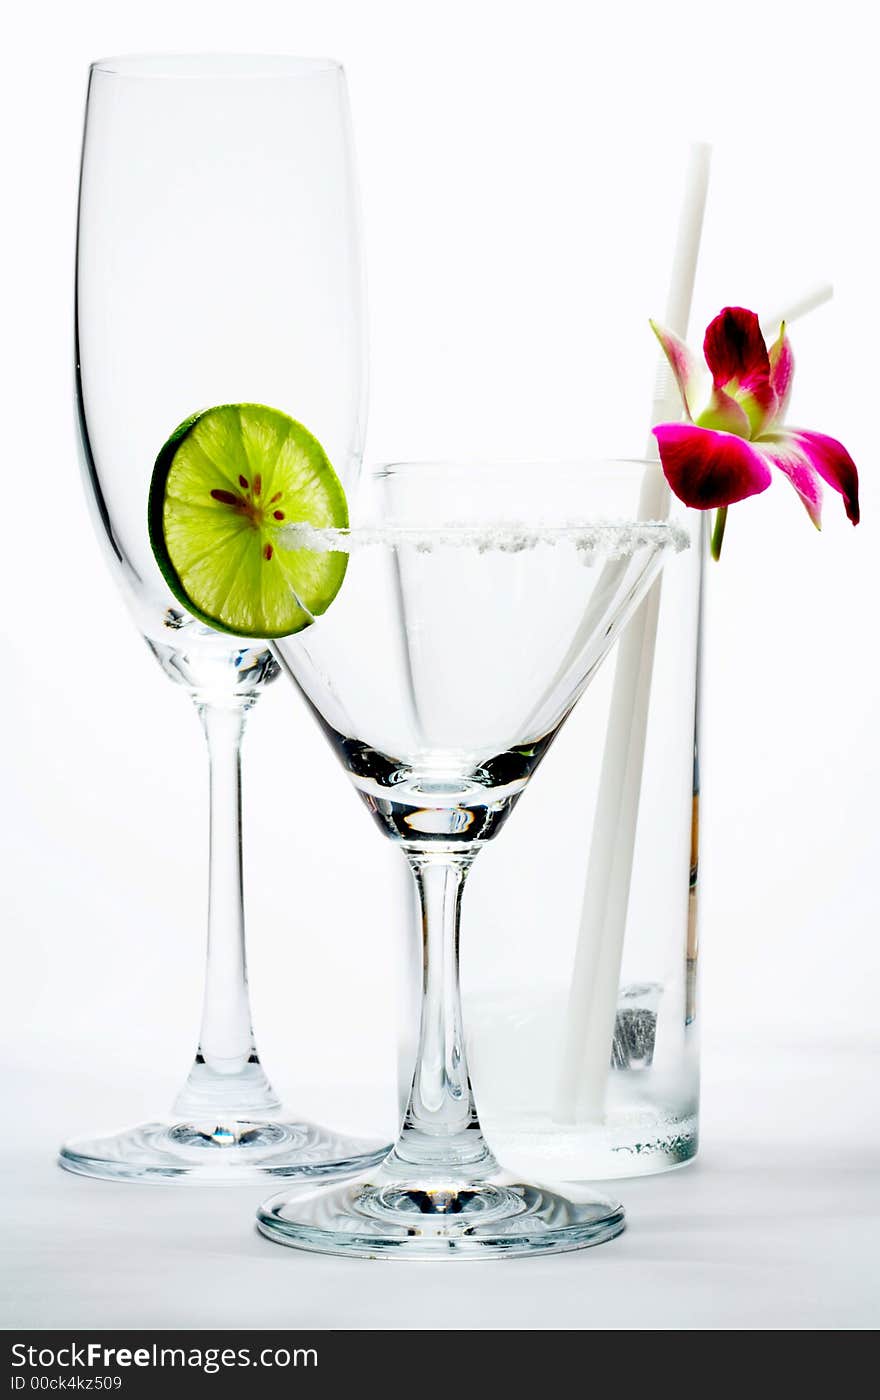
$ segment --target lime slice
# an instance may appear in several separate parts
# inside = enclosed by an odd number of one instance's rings
[[[255,404],[229,404],[196,413],[177,428],[160,451],[153,472],[148,506],[150,540],[157,562],[172,592],[190,611],[216,629],[247,637],[274,638],[300,631],[329,606],[342,584],[347,562],[346,554],[285,548],[282,532],[289,523],[304,522],[317,527],[345,527],[349,523],[345,492],[320,443],[302,425],[278,410]]]

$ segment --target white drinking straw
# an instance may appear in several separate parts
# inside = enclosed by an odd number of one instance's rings
[[[592,1121],[602,1116],[617,1006],[620,973],[640,792],[660,595],[659,577],[620,640],[578,939],[563,1040],[562,1063],[554,1110],[557,1122]],[[691,147],[670,280],[664,324],[684,339],[687,333],[709,178],[711,146],[698,142]],[[660,520],[669,513],[669,492],[658,464],[646,469],[639,501],[638,518]],[[650,423],[678,418],[676,387],[670,373],[658,376]],[[651,435],[648,455],[656,460],[656,443]]]
[[[833,297],[833,287],[831,283],[825,282],[819,284],[809,292],[804,294],[798,299],[789,303],[786,311],[761,319],[761,327],[765,337],[775,337],[782,322],[788,324],[804,316],[828,301]]]

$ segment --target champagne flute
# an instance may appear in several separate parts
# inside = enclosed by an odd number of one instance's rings
[[[85,478],[100,541],[135,623],[162,668],[194,700],[207,740],[210,768],[210,856],[207,966],[201,1027],[195,1060],[169,1118],[63,1146],[60,1164],[73,1172],[117,1180],[342,1174],[377,1159],[377,1145],[347,1138],[286,1115],[257,1055],[251,1022],[245,952],[241,852],[240,747],[247,716],[278,670],[267,643],[219,633],[187,614],[171,594],[150,549],[146,504],[153,462],[174,428],[196,411],[226,402],[256,401],[281,407],[317,434],[344,484],[351,487],[360,469],[365,413],[364,295],[350,118],[344,70],[333,60],[270,56],[179,56],[112,57],[91,66],[82,156],[76,270],[76,371]]]

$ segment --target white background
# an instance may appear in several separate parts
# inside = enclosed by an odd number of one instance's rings
[[[3,888],[8,1000],[2,1018],[7,1087],[18,1085],[45,1154],[63,1134],[164,1109],[191,1057],[201,985],[206,778],[197,721],[133,632],[92,538],[78,477],[71,381],[72,268],[78,151],[88,61],[111,52],[212,50],[333,54],[348,68],[363,200],[372,325],[369,459],[424,455],[577,455],[618,432],[622,450],[639,450],[653,353],[642,339],[651,303],[630,320],[634,290],[665,256],[672,217],[641,189],[675,191],[686,141],[707,138],[717,147],[691,339],[726,301],[769,312],[825,278],[835,283],[835,300],[793,330],[798,367],[791,420],[841,437],[862,469],[864,524],[853,532],[831,491],[819,537],[784,483],[732,512],[723,564],[712,572],[703,923],[705,1024],[710,1043],[753,1056],[756,1042],[827,1049],[830,1063],[855,1063],[877,1053],[878,667],[875,622],[880,475],[875,428],[878,324],[875,52],[862,3],[617,4],[287,0],[155,0],[141,6],[87,0],[19,9],[7,26],[2,103],[4,215],[2,220],[4,509],[0,513],[4,665]],[[399,918],[387,913],[400,888],[392,857],[367,824],[304,711],[277,685],[254,714],[246,754],[246,839],[252,985],[260,1047],[278,1084],[314,1114],[349,1090],[356,1059],[361,1113],[393,1131]],[[75,1318],[79,1277],[50,1313],[14,1305],[9,1317],[49,1325]],[[812,1325],[861,1325],[867,1282],[849,1312],[820,1307]],[[858,1142],[877,1107],[867,1099],[835,1131]],[[608,261],[608,227],[631,207],[630,236]],[[815,1100],[805,1092],[799,1141],[810,1141]],[[394,1326],[394,1316],[371,1313],[362,1325]],[[639,165],[653,149],[652,175],[639,186]],[[123,1322],[143,1317],[134,1293]]]

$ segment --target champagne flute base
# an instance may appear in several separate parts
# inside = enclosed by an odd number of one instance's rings
[[[61,1147],[58,1160],[60,1167],[75,1174],[106,1180],[163,1183],[174,1181],[219,1184],[270,1177],[307,1179],[351,1176],[382,1160],[388,1150],[387,1144],[338,1134],[312,1123],[279,1119],[253,1120],[243,1117],[218,1121],[160,1121],[145,1123],[110,1134],[72,1140]]]

